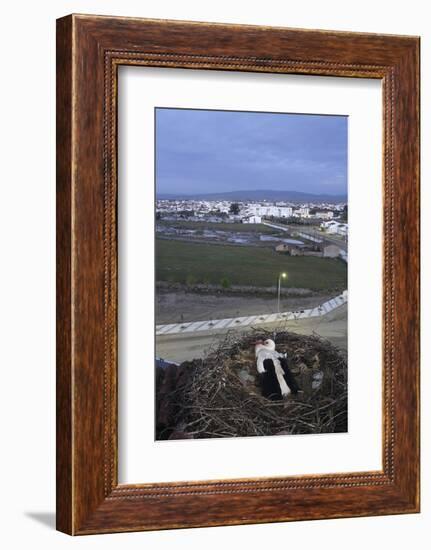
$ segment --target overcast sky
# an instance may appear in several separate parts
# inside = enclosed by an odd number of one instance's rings
[[[303,115],[181,109],[157,109],[156,111],[156,182],[158,194],[171,193],[187,194],[213,192],[266,189],[273,190],[293,190],[311,193],[347,194],[347,116]]]

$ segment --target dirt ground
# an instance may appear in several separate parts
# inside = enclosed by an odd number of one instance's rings
[[[164,324],[228,318],[243,316],[269,314],[277,311],[277,295],[272,298],[251,296],[230,296],[201,294],[180,291],[176,292],[158,292],[156,298],[156,324]],[[280,311],[288,311],[304,309],[315,307],[335,296],[331,294],[317,294],[305,297],[297,296],[282,297]]]

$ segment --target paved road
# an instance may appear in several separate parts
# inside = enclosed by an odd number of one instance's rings
[[[337,237],[327,233],[321,233],[305,228],[301,228],[300,232],[301,231],[314,237],[314,236],[336,245],[341,249],[347,251],[347,242],[340,237]]]
[[[338,246],[343,250],[347,251],[347,242],[342,237],[320,232],[316,229],[312,229],[308,226],[296,225],[288,225],[284,226],[279,224],[268,222],[261,222],[265,225],[276,228],[286,232],[301,232],[309,235],[323,240],[329,242]]]
[[[156,354],[164,359],[178,362],[203,357],[207,352],[211,346],[215,346],[225,337],[226,331],[218,331],[217,333],[211,332],[207,332],[184,334],[177,334],[157,337],[157,350]],[[266,330],[275,330],[287,329],[300,334],[311,334],[314,332],[329,340],[340,348],[347,350],[347,304],[322,317],[293,321],[283,322],[282,326],[278,323],[264,325]],[[244,332],[244,328],[242,330],[238,332]]]

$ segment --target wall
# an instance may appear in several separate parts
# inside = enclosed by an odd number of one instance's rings
[[[271,544],[304,549],[318,548],[357,548],[385,546],[392,549],[424,548],[425,529],[430,522],[430,399],[423,404],[423,511],[421,515],[354,519],[137,534],[109,535],[72,539],[53,530],[54,516],[54,328],[55,316],[54,293],[54,237],[55,221],[54,198],[55,105],[54,94],[55,66],[55,18],[72,12],[184,19],[422,35],[423,98],[431,97],[431,32],[426,1],[412,0],[408,3],[392,0],[358,2],[306,0],[299,2],[279,2],[268,0],[264,3],[222,0],[207,2],[196,0],[140,2],[136,0],[59,0],[40,3],[16,0],[4,4],[2,10],[2,74],[0,127],[2,131],[2,157],[0,223],[2,269],[0,291],[2,376],[0,404],[2,424],[1,439],[1,496],[2,542],[5,548],[23,547],[27,543],[46,549],[115,547],[130,548],[146,547],[154,549],[172,547],[211,548],[243,546],[251,549]],[[423,334],[430,329],[430,255],[423,258]],[[430,104],[422,101],[423,151],[431,151]],[[431,205],[430,168],[427,156],[423,156],[423,207],[425,214]],[[430,380],[430,338],[424,339],[422,383],[426,399]],[[430,251],[431,218],[423,214],[423,251]]]

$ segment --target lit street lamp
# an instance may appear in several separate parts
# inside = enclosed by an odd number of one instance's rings
[[[283,272],[284,273],[280,273],[278,279],[278,313],[280,313],[280,305],[281,287],[281,280],[283,279],[287,279],[287,273]]]

